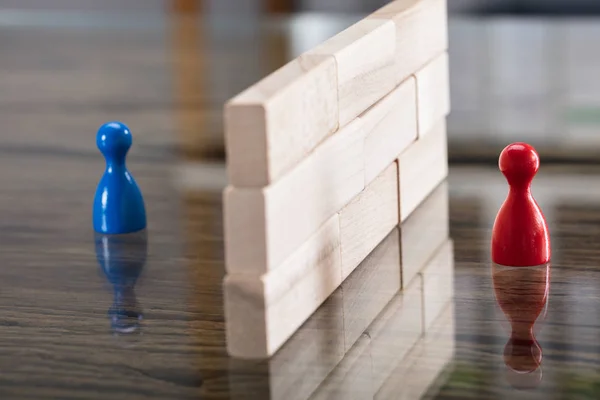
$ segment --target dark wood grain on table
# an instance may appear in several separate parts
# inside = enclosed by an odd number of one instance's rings
[[[312,337],[326,339],[338,329],[340,290],[333,295],[273,361],[237,361],[227,357],[221,281],[224,274],[222,212],[218,173],[211,187],[192,182],[181,185],[181,165],[203,172],[209,154],[215,170],[223,169],[222,154],[211,150],[221,134],[220,109],[223,99],[255,80],[256,75],[284,59],[275,53],[267,65],[243,65],[239,62],[261,46],[246,46],[233,35],[212,41],[209,50],[219,61],[211,66],[216,91],[203,93],[208,83],[195,81],[200,92],[176,90],[170,67],[178,63],[191,75],[197,60],[186,60],[186,42],[177,51],[168,45],[166,25],[127,29],[0,27],[0,118],[4,125],[0,141],[0,283],[0,399],[258,399],[281,398],[282,388],[291,387],[288,398],[305,393],[328,393],[343,376],[330,373],[327,388],[315,378],[334,360],[328,352],[314,353]],[[600,392],[600,245],[600,168],[543,165],[533,184],[534,194],[549,220],[553,249],[549,302],[535,333],[543,353],[541,374],[517,377],[507,372],[503,354],[510,332],[495,299],[489,256],[490,229],[508,188],[497,168],[474,165],[449,169],[450,229],[454,245],[454,357],[431,378],[424,397],[439,399],[597,399]],[[93,193],[105,165],[95,146],[95,129],[109,118],[128,122],[135,138],[128,165],[145,195],[148,218],[146,263],[136,262],[135,250],[113,254],[112,269],[100,269],[91,219]],[[440,354],[416,346],[403,355],[391,351],[384,357],[394,365],[386,392],[389,398],[399,397],[420,380],[410,375],[413,365],[435,365]],[[368,331],[357,339],[359,353],[351,353],[360,369],[347,372],[356,398],[372,398],[369,365],[372,340]],[[131,333],[115,333],[111,317],[135,319],[137,311],[144,317]],[[361,302],[377,301],[378,291],[363,291]],[[285,52],[276,36],[270,44]],[[361,267],[354,276],[360,287]],[[446,343],[434,335],[433,342]]]
[[[230,398],[232,388],[244,382],[245,394],[266,395],[271,372],[264,362],[239,362],[226,357],[221,282],[224,272],[220,193],[214,191],[192,190],[182,192],[172,184],[172,167],[175,159],[149,163],[130,159],[130,168],[145,193],[149,219],[147,262],[135,289],[144,317],[139,335],[113,335],[107,312],[113,301],[112,289],[97,264],[90,218],[90,199],[102,167],[101,157],[82,158],[63,156],[36,158],[15,154],[0,159],[0,205],[3,210],[1,288],[0,364],[4,373],[0,377],[0,392],[4,398],[104,398],[110,394],[120,398]],[[545,197],[539,200],[549,217],[554,247],[551,294],[546,318],[537,335],[543,351],[543,378],[536,390],[516,392],[506,381],[502,355],[507,336],[493,294],[487,250],[494,205],[465,186],[464,179],[481,188],[503,184],[495,169],[452,168],[450,178],[451,232],[455,245],[455,285],[456,351],[454,361],[435,398],[595,398],[600,334],[597,272],[600,207],[591,199]],[[576,172],[565,173],[550,170],[539,183],[551,186],[555,175],[558,182],[580,178]],[[600,182],[596,175],[584,174],[583,187]]]

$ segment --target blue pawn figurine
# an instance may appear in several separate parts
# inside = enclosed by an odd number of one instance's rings
[[[132,136],[127,126],[119,122],[110,122],[101,126],[97,133],[96,144],[106,160],[106,169],[98,185],[94,199],[93,214],[94,231],[105,234],[121,234],[135,232],[146,228],[146,217],[144,201],[140,189],[126,167],[126,155],[132,143]]]

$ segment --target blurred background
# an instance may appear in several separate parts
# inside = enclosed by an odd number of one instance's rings
[[[176,135],[176,146],[187,158],[220,159],[224,157],[221,112],[223,102],[304,51],[321,42],[385,4],[387,0],[0,0],[0,115],[16,129],[29,133],[11,141],[52,140],[36,130],[43,125],[60,123],[46,114],[49,108],[73,112],[73,121],[60,120],[65,129],[94,131],[104,119],[116,119],[125,111],[133,130],[142,133],[141,146],[147,152],[171,142],[172,134]],[[498,151],[512,140],[529,141],[536,146],[546,161],[596,161],[600,143],[600,80],[596,79],[600,64],[600,25],[594,15],[600,13],[600,2],[592,0],[449,0],[452,113],[449,119],[449,148],[451,162],[496,162]],[[11,115],[22,108],[37,114],[37,121]]]

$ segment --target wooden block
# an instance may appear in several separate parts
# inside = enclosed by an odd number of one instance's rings
[[[446,121],[442,118],[435,126],[430,133],[421,138],[408,147],[400,156],[398,160],[399,166],[400,219],[402,223],[433,190],[443,180],[447,177],[448,171]]]
[[[370,339],[368,335],[363,334],[348,352],[345,357],[310,398],[310,400],[366,400],[373,399],[374,393],[371,386],[372,373],[370,347]]]
[[[397,0],[391,2],[368,17],[375,19],[390,19],[396,24],[396,84],[400,83],[436,56],[448,48],[448,17],[446,0]]]
[[[343,299],[346,350],[350,348],[375,319],[400,289],[400,244],[399,230],[395,228],[356,269],[342,284],[341,288],[344,294]]]
[[[371,348],[373,383],[373,388],[379,388],[414,345],[422,335],[422,285],[420,279],[415,279],[406,289],[395,296],[367,330],[367,332],[371,338]]]
[[[228,273],[252,274],[260,275],[278,266],[295,251],[333,215],[338,212],[364,188],[364,132],[361,121],[357,120],[328,139],[283,179],[264,189],[249,189],[229,188],[225,190],[224,207],[226,247],[226,266]]]
[[[452,240],[448,239],[441,247],[423,270],[418,274],[422,276],[423,285],[424,331],[426,332],[441,312],[452,299],[454,292],[454,253]]]
[[[262,187],[274,182],[291,170],[310,153],[327,137],[338,129],[338,99],[336,62],[333,56],[308,54],[295,59],[229,101],[225,108],[225,133],[229,180],[234,187]]]
[[[447,53],[443,53],[429,63],[415,74],[417,85],[418,111],[418,122],[419,136],[423,136],[432,131],[439,120],[446,117],[450,112],[450,93],[449,70],[449,62]]]
[[[398,223],[398,175],[397,164],[394,162],[345,207],[340,212],[341,255],[342,259],[342,280],[346,278],[388,234]]]
[[[397,367],[377,392],[374,399],[379,400],[407,400],[424,398],[425,394],[431,392],[436,381],[453,357],[455,346],[455,329],[453,304],[449,304],[434,324],[428,335],[419,340],[403,362]]]
[[[308,52],[308,54],[329,55],[335,57],[337,68],[339,111],[339,126],[344,126],[392,90],[395,86],[395,61],[396,29],[394,24],[391,20],[363,19]]]
[[[399,86],[391,93],[382,99],[359,117],[363,120],[367,134],[365,142],[365,184],[367,185],[400,155],[417,137],[417,112],[416,81],[414,77],[410,77]]]
[[[274,400],[305,400],[314,392],[341,361],[346,353],[344,346],[344,328],[342,302],[342,290],[336,290],[322,305],[271,358],[259,361],[230,358],[229,365],[229,380],[230,394],[232,399],[264,398]],[[248,371],[253,371],[250,380]]]
[[[225,309],[228,351],[231,356],[241,358],[263,358],[272,356],[311,315],[341,283],[341,260],[339,246],[339,218],[335,214],[324,226],[303,245],[279,268],[262,276],[244,275],[227,275],[224,282]]]
[[[449,237],[449,198],[447,181],[443,181],[417,208],[400,226],[402,281],[404,285],[409,284],[441,246]]]

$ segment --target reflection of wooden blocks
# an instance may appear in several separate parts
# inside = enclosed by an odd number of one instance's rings
[[[373,387],[380,387],[396,365],[401,362],[403,358],[422,335],[422,286],[420,280],[414,280],[411,284],[396,295],[367,330],[372,339],[372,347],[371,351],[373,368]]]
[[[290,170],[312,151],[316,146],[337,129],[338,125],[337,73],[335,60],[332,56],[304,55],[281,68],[228,102],[225,112],[225,123],[227,158],[230,183],[238,187],[261,187],[273,182]]]
[[[369,399],[374,394],[371,390],[371,355],[370,353],[371,339],[367,334],[363,334],[358,339],[342,360],[310,398],[310,400],[335,400],[358,399]]]
[[[270,394],[268,398],[285,400],[309,398],[309,393],[329,393],[336,390],[332,387],[344,380],[344,385],[350,384],[345,377],[352,374],[352,364],[363,357],[355,357],[357,350],[350,351],[360,340],[361,335],[400,289],[399,231],[395,228],[369,255],[354,272],[289,339],[270,359],[263,361],[260,368],[265,370],[257,379],[265,378],[261,390]],[[247,366],[255,372],[259,367],[254,360],[236,360],[232,362],[230,377],[230,386],[233,392],[240,392],[240,396],[235,395],[231,397],[245,399],[248,393],[247,380],[236,377],[235,371]],[[238,325],[249,333],[248,326]],[[330,374],[333,370],[339,367],[340,371]],[[323,383],[324,387],[314,390]],[[229,290],[226,286],[226,297]]]
[[[231,398],[241,400],[250,396],[282,400],[372,398],[397,398],[390,394],[425,390],[451,355],[454,347],[453,324],[447,313],[453,308],[447,296],[433,296],[427,292],[440,286],[431,277],[446,276],[452,269],[452,246],[449,240],[426,256],[427,262],[420,267],[420,273],[404,290],[400,290],[399,279],[400,268],[398,229],[394,229],[326,301],[290,338],[272,358],[260,362],[235,359],[230,360],[229,385]],[[439,311],[428,329],[424,329],[424,321],[432,297]],[[405,373],[413,377],[415,385],[400,385],[399,380]],[[441,331],[442,327],[452,329],[448,331]],[[248,371],[252,371],[251,380],[248,375]]]
[[[447,240],[444,245],[430,253],[426,264],[422,265],[420,273],[392,300],[368,330],[372,338],[373,385],[377,388],[381,387],[387,379],[397,380],[400,375],[390,376],[393,370],[407,364],[404,358],[422,336],[427,333],[432,321],[426,323],[428,307],[437,307],[437,316],[442,309],[439,305],[447,305],[450,299],[444,295],[444,303],[438,295],[432,304],[429,297],[430,291],[439,288],[438,281],[432,283],[425,280],[431,280],[430,274],[447,276],[447,271],[453,271],[453,250],[451,241]]]
[[[343,303],[344,314],[345,338],[348,350],[357,339],[375,319],[381,311],[398,292],[401,287],[401,273],[399,231],[395,228],[344,282],[341,287],[344,294]]]
[[[453,354],[454,344],[453,305],[446,300],[441,313],[426,331],[423,324],[425,303],[429,300],[423,296],[426,289],[421,273],[404,290],[392,294],[382,287],[392,289],[391,284],[381,284],[386,280],[398,279],[397,270],[394,275],[392,266],[398,262],[397,230],[394,230],[342,285],[344,324],[346,353],[343,359],[313,394],[310,399],[326,399],[374,398],[378,399],[417,398],[433,383]],[[452,269],[451,256],[452,249],[447,239],[444,245],[430,250],[419,269],[424,273]],[[407,385],[405,375],[411,375],[411,384]],[[400,393],[416,394],[404,397]],[[356,329],[359,325],[363,328],[360,332]],[[354,308],[348,308],[346,304],[352,304]]]
[[[345,346],[342,300],[343,292],[337,289],[326,301],[293,335],[273,357],[258,362],[254,360],[242,360],[234,358],[230,360],[229,375],[229,385],[232,399],[245,400],[251,398],[263,398],[273,400],[306,400],[343,359],[346,353]],[[238,374],[237,371],[248,371],[252,371],[253,378],[249,379],[245,373]]]
[[[401,249],[402,279],[403,285],[408,285],[431,256],[449,237],[449,209],[448,186],[445,180],[427,197],[401,226]]]
[[[447,188],[440,184],[448,174],[446,120],[450,108],[448,70],[446,4],[444,0],[397,0],[297,58],[228,102],[225,110],[229,184],[224,193],[225,254],[227,275],[224,285],[229,354],[243,358],[272,357],[340,285],[349,294],[343,301],[346,352],[375,318],[375,312],[404,286],[403,302],[408,301],[416,283],[428,277],[418,273],[432,251],[448,236]],[[360,293],[378,286],[383,291],[378,298],[367,302]],[[378,260],[384,263],[353,273],[364,259]],[[394,246],[377,248],[387,236],[387,240],[401,232]],[[373,340],[374,351],[385,348]],[[347,300],[356,297],[357,304]]]
[[[448,303],[454,295],[454,257],[453,244],[452,240],[447,240],[441,247],[432,259],[428,262],[427,267],[420,271],[423,281],[424,329],[428,330],[441,311]]]
[[[420,399],[430,390],[432,385],[453,357],[455,348],[455,329],[453,304],[448,304],[442,313],[433,324],[430,329],[422,339],[418,341],[401,365],[393,371],[389,378],[379,389],[374,398],[378,400],[395,399]]]

